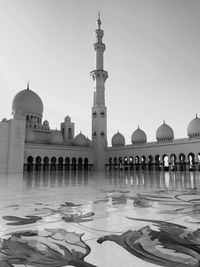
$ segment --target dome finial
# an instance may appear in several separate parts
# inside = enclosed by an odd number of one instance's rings
[[[198,118],[198,114],[196,112],[196,118]]]
[[[163,120],[163,124],[165,124],[165,120]]]
[[[138,129],[141,129],[139,127],[139,123],[138,125]]]
[[[27,83],[27,90],[29,90],[29,80]]]

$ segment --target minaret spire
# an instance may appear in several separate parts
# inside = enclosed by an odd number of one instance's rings
[[[29,80],[27,83],[27,90],[29,90]]]
[[[98,12],[98,17],[97,21],[98,29],[99,31],[101,29],[101,25],[100,12]]]

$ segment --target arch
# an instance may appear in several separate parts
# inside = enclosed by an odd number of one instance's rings
[[[186,169],[186,164],[185,159],[186,161],[186,156],[182,153],[180,153],[179,158],[180,171],[185,171]]]
[[[34,160],[32,156],[28,156],[27,161],[27,171],[29,172],[33,171],[33,160]]]
[[[134,161],[133,156],[130,156],[129,158],[129,162],[130,170],[133,170],[134,168]]]
[[[199,171],[200,171],[200,151],[197,155],[197,161],[196,170]]]
[[[164,154],[162,158],[163,166],[163,170],[165,171],[169,171],[169,158],[167,154]]]
[[[67,157],[65,159],[65,164],[64,168],[65,166],[65,171],[69,171],[70,169],[70,159],[71,158]]]
[[[29,121],[29,115],[26,115],[26,121]]]
[[[78,159],[78,170],[82,170],[83,160],[80,156]]]
[[[89,161],[87,157],[85,158],[84,159],[84,170],[88,170],[89,168]]]
[[[173,154],[175,153],[171,154],[169,159],[170,161],[170,170],[172,171],[176,171],[177,169],[177,158],[175,154]]]
[[[181,162],[185,162],[186,157],[185,156],[182,152],[179,156],[179,161]]]
[[[124,158],[124,165],[128,165],[128,157],[126,155]]]
[[[128,171],[126,170],[128,170],[128,157],[126,155],[123,160],[124,170]]]
[[[76,158],[74,156],[72,159],[72,163],[71,167],[72,165],[72,170],[75,171],[76,169]]]
[[[155,169],[156,171],[160,171],[161,170],[160,165],[160,156],[157,154],[155,157]]]
[[[109,160],[108,167],[110,171],[112,168],[112,164],[113,166],[112,161],[112,157],[110,157]]]
[[[63,159],[64,158],[60,157],[58,159],[58,171],[63,171]]]
[[[46,155],[43,160],[43,171],[47,171],[49,168],[49,159]]]
[[[189,169],[190,171],[194,171],[195,169],[195,157],[194,153],[190,152],[188,155],[188,159]]]
[[[56,171],[56,157],[52,157],[51,160],[51,171]]]
[[[141,158],[141,164],[142,170],[146,170],[146,156],[143,155]]]
[[[117,157],[114,157],[113,166],[114,164],[114,169],[117,169],[118,167],[118,162]]]
[[[41,171],[41,157],[39,156],[37,156],[35,160],[35,171]]]
[[[139,171],[140,169],[140,160],[139,156],[136,156],[135,159],[135,167],[136,171]]]
[[[119,163],[119,168],[122,169],[122,164],[123,160],[122,162],[122,157],[119,157],[118,161]]]
[[[150,154],[147,158],[148,170],[151,171],[153,170],[153,156],[151,155]]]

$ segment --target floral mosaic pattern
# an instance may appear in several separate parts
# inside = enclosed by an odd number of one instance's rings
[[[0,243],[0,266],[4,267],[25,266],[32,266],[39,267],[50,266],[54,267],[75,266],[81,267],[100,266],[99,264],[93,265],[84,258],[92,253],[93,247],[90,247],[87,239],[83,241],[84,231],[97,234],[94,239],[95,243],[101,244],[107,241],[114,242],[118,244],[119,249],[128,251],[133,258],[133,263],[137,256],[140,260],[160,266],[200,266],[200,230],[197,228],[200,223],[200,189],[198,186],[178,191],[166,189],[156,189],[137,192],[123,187],[96,190],[96,194],[93,199],[89,198],[89,209],[87,208],[88,202],[77,201],[77,203],[65,201],[59,203],[53,202],[36,202],[32,204],[11,204],[1,208],[1,212],[5,213],[1,217],[3,223],[7,229],[7,234],[1,234]],[[97,223],[99,219],[109,221],[113,214],[120,211],[119,216],[123,220],[124,228],[119,226],[116,231],[115,227],[107,229]],[[181,223],[172,223],[172,221],[156,220],[151,220],[145,213],[150,210],[158,217],[166,216],[170,218],[182,217]],[[141,217],[127,216],[127,209],[131,215],[131,211],[144,211]],[[44,227],[48,223],[60,223],[63,227]],[[81,233],[68,230],[68,225],[78,227]],[[100,251],[102,246],[97,247]]]
[[[82,239],[82,233],[81,235],[74,232],[69,232],[63,229],[57,228],[52,229],[46,229],[42,232],[36,231],[20,231],[7,234],[8,238],[0,238],[0,266],[5,267],[12,267],[20,264],[32,266],[42,267],[46,266],[59,267],[70,265],[77,267],[94,267],[96,266],[86,262],[85,263],[84,259],[90,252],[90,248]]]
[[[98,239],[97,242],[101,244],[106,241],[111,241],[115,242],[132,254],[148,262],[153,263],[160,266],[169,266],[174,267],[179,265],[182,266],[199,266],[200,260],[200,229],[193,231],[183,226],[167,222],[152,220],[142,220],[140,219],[128,218],[133,220],[144,221],[152,223],[159,228],[154,230],[148,225],[144,227],[134,231],[130,230],[126,232],[121,235],[109,235]]]

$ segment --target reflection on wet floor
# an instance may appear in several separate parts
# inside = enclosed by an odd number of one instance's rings
[[[200,172],[129,172],[115,171],[104,173],[95,173],[88,171],[79,172],[47,172],[25,173],[21,175],[0,175],[0,221],[1,229],[0,266],[100,266],[105,267],[124,266],[199,266],[199,234],[198,227],[200,223]]]

